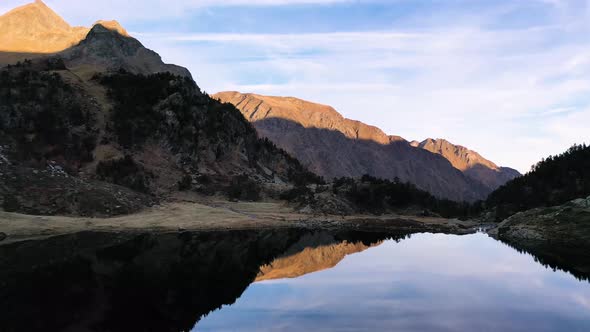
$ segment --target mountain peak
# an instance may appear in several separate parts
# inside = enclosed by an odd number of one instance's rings
[[[98,21],[90,30],[82,41],[77,45],[60,53],[69,67],[88,66],[99,72],[104,71],[115,71],[122,69],[135,74],[148,74],[162,72],[169,72],[173,74],[191,78],[190,72],[185,68],[178,66],[163,63],[161,57],[155,52],[144,47],[141,42],[134,38],[129,36],[126,30],[116,21]]]
[[[109,30],[114,31],[125,37],[130,37],[130,36],[127,31],[118,21],[114,20],[108,20],[110,21],[102,20],[98,20],[100,21],[95,22],[94,26],[99,25]]]
[[[11,63],[27,58],[39,57],[45,54],[56,54],[64,60],[68,68],[73,68],[85,65],[97,72],[124,69],[132,73],[141,74],[148,74],[162,72],[167,72],[191,78],[191,74],[187,69],[182,67],[163,63],[161,57],[156,53],[146,48],[136,39],[132,38],[119,22],[112,20],[108,21],[100,20],[95,23],[92,28],[72,27],[42,1],[38,1],[14,9],[0,17],[0,53],[5,53],[6,57],[0,57],[0,62]]]
[[[454,144],[445,139],[437,138],[438,139],[427,138],[418,145],[418,147],[425,149],[431,152],[439,154],[443,156],[451,162],[453,166],[462,171],[464,171],[477,165],[481,165],[494,170],[500,169],[497,165],[490,161],[484,158],[478,153],[463,146]]]
[[[0,17],[0,22],[5,21],[15,24],[21,23],[22,24],[26,23],[35,27],[41,26],[46,29],[51,30],[66,30],[71,29],[71,26],[62,18],[42,1],[37,0],[32,3],[27,4],[16,8],[8,12]]]
[[[53,53],[61,51],[74,45],[84,38],[89,29],[78,27],[72,27],[62,18],[50,8],[43,1],[36,1],[26,5],[18,7],[8,12],[0,17],[0,51],[6,52],[27,53]]]
[[[492,190],[497,188],[508,181],[520,175],[517,171],[509,168],[496,166],[496,164],[485,158],[478,153],[463,146],[454,144],[445,139],[437,138],[438,139],[427,138],[415,146],[443,156],[456,168],[460,170],[470,177],[479,181]]]

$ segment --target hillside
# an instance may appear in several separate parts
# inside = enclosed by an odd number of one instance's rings
[[[578,198],[587,197],[590,193],[590,147],[583,145],[575,145],[563,153],[556,156],[550,156],[536,164],[530,172],[505,184],[490,195],[486,203],[490,207],[495,207],[497,219],[501,220],[517,212],[539,207],[546,207],[559,205]]]
[[[0,202],[5,210],[36,214],[52,214],[108,216],[134,212],[181,190],[193,190],[206,194],[223,193],[239,199],[257,199],[264,195],[267,186],[316,182],[320,179],[302,167],[299,162],[266,140],[259,139],[255,130],[232,105],[221,103],[202,93],[185,68],[164,64],[156,53],[143,47],[136,39],[126,36],[123,28],[111,22],[94,26],[79,44],[62,52],[0,68]],[[39,26],[52,25],[55,18],[51,15],[30,17]],[[39,2],[29,6],[35,8],[45,6]],[[28,25],[25,15],[19,24]]]
[[[413,146],[401,137],[387,135],[379,128],[345,118],[331,107],[289,97],[275,97],[235,92],[223,92],[213,95],[213,98],[234,104],[254,126],[260,135],[267,138],[296,157],[311,170],[327,178],[342,177],[359,177],[365,174],[393,180],[397,178],[403,182],[409,182],[442,198],[471,201],[483,199],[494,189],[516,174],[504,171],[477,154],[484,163],[470,162],[470,167],[460,167],[452,163],[457,160],[448,154],[432,151],[425,146],[421,147]]]

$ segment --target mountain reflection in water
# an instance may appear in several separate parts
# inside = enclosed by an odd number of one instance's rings
[[[530,257],[482,234],[462,236],[424,234],[316,231],[300,229],[153,234],[107,233],[82,233],[0,246],[0,331],[162,331],[285,330],[298,331],[303,329],[338,330],[370,330],[381,329],[466,331],[476,329],[494,329],[517,330],[524,327],[551,331],[566,328],[571,331],[590,329],[590,283],[578,281],[569,274],[544,268]],[[587,277],[588,261],[584,259],[562,265],[581,279]],[[551,258],[552,267],[568,260]]]
[[[384,234],[353,232],[316,232],[299,229],[279,229],[279,230],[154,234],[102,233],[87,232],[0,246],[0,310],[2,318],[0,331],[57,331],[61,330],[86,331],[189,331],[202,316],[223,305],[233,303],[255,279],[266,271],[274,259],[286,253],[290,255],[313,247],[352,242],[361,247],[367,247],[386,238],[402,238],[407,234]],[[304,273],[313,272],[314,266],[304,266]]]

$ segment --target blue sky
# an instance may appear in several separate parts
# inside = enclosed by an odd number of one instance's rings
[[[590,142],[590,1],[538,0],[520,1],[410,0],[197,0],[175,1],[153,0],[101,1],[47,0],[46,2],[72,24],[87,26],[99,19],[117,19],[136,37],[162,55],[165,60],[188,67],[202,89],[210,93],[227,90],[297,97],[333,106],[345,116],[378,126],[388,133],[402,136],[409,140],[440,137],[476,150],[498,164],[527,171],[533,163],[548,155],[561,152],[574,143]],[[3,0],[0,7],[2,11],[27,2],[19,0]]]

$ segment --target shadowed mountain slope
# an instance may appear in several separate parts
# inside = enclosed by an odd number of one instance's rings
[[[522,175],[519,172],[511,168],[498,166],[494,163],[486,159],[476,152],[460,145],[455,145],[443,139],[433,139],[429,138],[421,142],[412,142],[412,145],[429,151],[433,153],[439,154],[449,160],[454,167],[460,170],[473,179],[481,182],[490,189],[494,190],[509,181]]]
[[[98,72],[107,71],[115,71],[121,69],[134,74],[148,74],[164,72],[168,72],[177,75],[191,78],[190,72],[185,68],[178,66],[164,63],[159,55],[155,52],[144,47],[138,40],[128,36],[123,28],[115,22],[97,23],[88,33],[85,39],[75,46],[62,52],[58,53],[59,57],[64,59],[67,66],[74,69],[82,67],[86,70],[93,70]]]
[[[288,97],[273,97],[235,92],[222,92],[212,96],[222,101],[234,104],[249,121],[253,123],[261,136],[266,137],[296,157],[313,171],[328,178],[345,176],[356,177],[366,174],[393,180],[398,177],[401,181],[410,182],[438,197],[470,201],[483,199],[494,189],[489,183],[495,184],[503,181],[489,175],[494,179],[485,181],[485,177],[479,177],[479,173],[489,174],[477,165],[469,169],[462,169],[453,165],[446,155],[435,153],[424,148],[413,146],[400,136],[389,136],[376,127],[345,118],[331,107]]]

